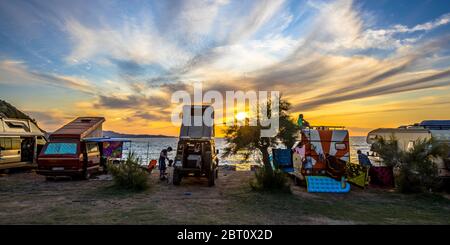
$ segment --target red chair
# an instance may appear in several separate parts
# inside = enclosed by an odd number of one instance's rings
[[[147,170],[150,174],[154,168],[155,168],[157,164],[157,160],[153,159],[149,162],[149,163],[147,167]]]

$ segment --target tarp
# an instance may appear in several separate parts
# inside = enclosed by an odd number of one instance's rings
[[[369,173],[369,168],[356,164],[348,163],[347,166],[347,174],[348,182],[357,186],[363,188],[368,185],[369,176],[368,171]]]
[[[107,142],[103,142],[103,156],[107,157],[108,158],[122,158],[123,146],[123,142],[121,141],[105,141]]]

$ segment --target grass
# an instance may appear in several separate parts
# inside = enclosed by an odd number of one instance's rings
[[[347,194],[317,194],[305,192],[303,187],[292,187],[292,193],[260,192],[252,191],[248,183],[251,173],[239,172],[223,172],[214,188],[206,187],[206,180],[189,179],[183,180],[182,185],[177,187],[167,183],[160,183],[156,174],[149,179],[152,183],[150,189],[138,193],[112,187],[112,181],[65,181],[47,182],[42,178],[31,173],[12,175],[0,178],[0,195],[4,197],[0,201],[0,224],[7,224],[450,224],[450,200],[438,194],[413,194],[407,195],[375,189],[361,190],[356,188]]]

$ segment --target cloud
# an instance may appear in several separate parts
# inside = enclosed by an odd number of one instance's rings
[[[298,104],[295,109],[309,110],[319,106],[324,105],[345,101],[363,98],[367,98],[377,96],[395,93],[406,92],[437,87],[450,86],[450,70],[440,72],[436,72],[431,75],[421,77],[421,78],[398,82],[399,83],[389,84],[356,92],[352,92],[340,95],[332,95],[308,101],[304,103]],[[436,80],[440,81],[435,83]]]
[[[75,46],[70,55],[66,58],[68,62],[73,64],[86,62],[109,63],[110,59],[123,62],[118,64],[125,64],[123,63],[144,65],[157,64],[166,69],[183,64],[189,58],[189,54],[185,51],[177,47],[174,43],[155,32],[154,24],[151,20],[145,19],[143,21],[131,20],[124,20],[121,26],[117,27],[112,27],[107,25],[99,27],[92,27],[86,26],[74,19],[70,19],[66,23],[67,32]]]
[[[87,80],[71,76],[63,75],[42,73],[42,72],[31,70],[27,67],[25,63],[21,61],[9,60],[0,61],[0,83],[7,84],[24,84],[45,85],[69,89],[79,91],[85,93],[91,94],[95,93],[95,89],[93,85]]]

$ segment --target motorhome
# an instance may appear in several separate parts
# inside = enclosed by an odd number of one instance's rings
[[[28,119],[19,119],[0,117],[0,169],[5,171],[11,168],[28,167],[35,167],[37,156],[42,148],[46,144],[45,132],[38,127],[36,123]]]
[[[378,139],[383,138],[389,141],[393,136],[398,142],[400,150],[406,151],[412,148],[417,140],[426,140],[432,138],[438,142],[450,145],[450,120],[426,120],[413,125],[403,126],[396,128],[382,128],[376,129],[368,133],[366,141],[371,145],[375,143]],[[436,163],[438,167],[438,175],[441,177],[450,177],[450,155],[445,159],[436,159]],[[374,152],[370,152],[370,156],[371,161],[378,165],[382,165],[382,159]]]
[[[103,137],[102,129],[102,125],[105,120],[103,117],[79,117],[59,129],[50,135],[49,141],[43,148],[38,158],[38,168],[37,173],[48,177],[63,176],[77,177],[87,179],[93,173],[103,170],[101,164],[101,151],[99,142],[95,141],[90,141],[90,139],[97,139]]]

